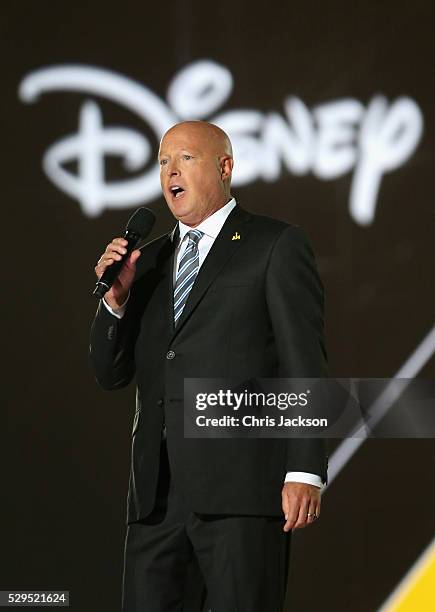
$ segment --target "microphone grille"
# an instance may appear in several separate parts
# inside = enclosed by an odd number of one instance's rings
[[[128,221],[126,228],[127,231],[131,231],[140,235],[142,238],[147,236],[151,230],[155,222],[155,216],[153,212],[149,209],[145,207],[141,207],[135,211]]]

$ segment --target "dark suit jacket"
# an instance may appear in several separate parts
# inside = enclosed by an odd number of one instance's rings
[[[326,377],[326,359],[323,330],[323,289],[316,270],[313,253],[301,228],[270,218],[251,214],[237,206],[231,212],[202,265],[176,329],[173,323],[173,267],[177,233],[163,235],[143,247],[125,315],[120,321],[100,303],[91,330],[90,358],[97,380],[104,389],[111,390],[127,386],[135,376],[137,388],[137,402],[132,435],[132,458],[128,499],[128,523],[144,517],[153,509],[158,473],[162,425],[166,424],[168,452],[174,485],[184,492],[186,502],[193,512],[211,514],[280,515],[283,480],[287,471],[304,471],[318,474],[326,481],[327,458],[324,441],[319,439],[184,439],[183,378],[229,378],[243,381],[255,377]],[[231,240],[236,231],[240,240]]]

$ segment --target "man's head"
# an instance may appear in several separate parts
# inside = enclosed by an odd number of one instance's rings
[[[175,125],[166,132],[161,141],[159,153],[160,175],[162,190],[167,203],[174,216],[187,225],[194,227],[228,202],[230,198],[230,186],[233,163],[231,143],[224,131],[212,124],[201,121],[187,121]]]

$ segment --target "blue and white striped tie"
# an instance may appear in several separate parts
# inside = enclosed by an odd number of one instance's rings
[[[199,256],[198,243],[204,233],[195,229],[187,232],[188,244],[184,252],[179,264],[174,290],[174,321],[176,326],[179,319],[182,313],[190,292],[199,270]]]

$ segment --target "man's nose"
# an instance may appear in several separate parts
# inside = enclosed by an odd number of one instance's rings
[[[167,165],[167,173],[169,177],[176,176],[177,176],[180,174],[178,166],[176,163],[172,163]]]

